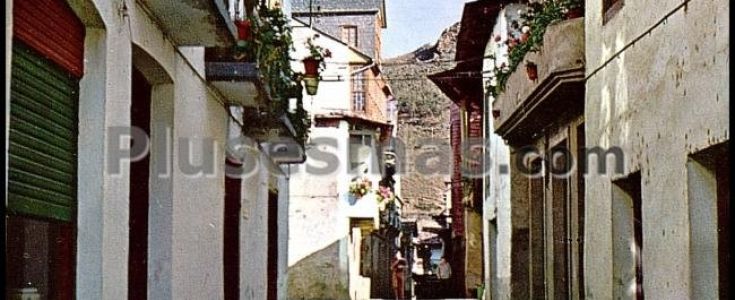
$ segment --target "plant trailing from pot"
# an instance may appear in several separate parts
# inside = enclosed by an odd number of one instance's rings
[[[330,58],[331,54],[330,50],[315,44],[314,40],[318,38],[318,35],[313,35],[315,36],[307,38],[305,43],[309,52],[309,56],[303,59],[305,70],[305,76],[309,77],[318,76],[319,72],[325,68],[325,58]]]
[[[367,193],[371,191],[372,187],[372,183],[369,179],[365,178],[359,178],[361,179],[352,180],[354,181],[350,184],[349,191],[350,193],[357,198],[360,198],[367,194]]]
[[[537,52],[543,44],[543,37],[548,26],[553,23],[565,19],[565,13],[571,8],[581,7],[581,0],[548,0],[543,2],[532,2],[527,9],[519,11],[520,21],[511,23],[511,29],[518,32],[509,32],[508,38],[505,42],[507,46],[507,62],[496,63],[495,68],[490,72],[491,80],[487,81],[486,91],[496,98],[504,91],[506,83],[510,76],[518,67],[528,52]]]
[[[296,83],[294,87],[292,87],[291,93],[291,97],[296,99],[296,106],[293,111],[288,113],[288,116],[293,126],[296,133],[296,140],[300,142],[303,146],[308,138],[310,132],[311,124],[311,119],[308,112],[304,109],[303,104],[303,95],[302,93],[303,87],[300,80],[296,79]]]
[[[303,145],[308,138],[310,123],[310,117],[303,107],[301,91],[302,87],[296,75],[291,68],[291,59],[289,55],[292,49],[291,29],[286,18],[280,9],[276,8],[271,9],[266,6],[259,6],[258,17],[252,16],[248,17],[250,36],[243,35],[247,40],[239,40],[235,52],[239,52],[255,61],[261,78],[261,82],[258,97],[267,99],[258,103],[266,103],[266,107],[261,107],[262,115],[272,119],[279,119],[285,114],[292,124],[296,133],[295,139]],[[296,98],[296,108],[289,112],[288,107],[290,98]],[[257,127],[264,124],[247,124],[252,127]],[[266,123],[273,120],[265,120],[259,123]],[[255,123],[260,121],[248,120]]]
[[[532,81],[536,81],[538,78],[538,74],[537,65],[534,63],[529,61],[529,62],[526,63],[526,71],[528,79]]]

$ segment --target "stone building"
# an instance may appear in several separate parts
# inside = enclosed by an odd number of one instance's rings
[[[7,179],[4,193],[6,253],[6,297],[27,296],[91,299],[164,299],[168,298],[285,299],[288,179],[279,164],[303,161],[301,144],[294,142],[286,124],[268,124],[257,129],[272,129],[272,135],[246,137],[243,132],[252,132],[253,120],[243,119],[242,112],[275,102],[259,95],[270,79],[253,75],[257,61],[216,60],[210,53],[231,51],[236,42],[235,11],[252,16],[256,1],[242,1],[245,7],[234,8],[235,1],[149,1],[35,0],[6,2],[6,84],[5,105]],[[246,176],[226,176],[226,160],[236,165],[246,158],[260,166]],[[250,155],[241,157],[226,149],[232,139]],[[272,151],[274,147],[285,149],[290,156]]]

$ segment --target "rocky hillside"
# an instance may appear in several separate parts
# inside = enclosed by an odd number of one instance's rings
[[[427,44],[412,52],[383,61],[383,70],[388,79],[395,95],[399,102],[400,113],[399,118],[398,135],[405,144],[407,155],[406,159],[409,170],[403,172],[401,179],[401,195],[406,204],[403,210],[403,215],[409,218],[417,217],[422,219],[428,215],[441,213],[445,209],[444,194],[447,189],[444,180],[448,181],[448,176],[423,176],[411,171],[416,156],[423,150],[420,142],[422,138],[442,139],[447,145],[449,140],[449,106],[451,102],[426,76],[454,67],[455,46],[459,29],[459,22],[445,30],[434,44]]]

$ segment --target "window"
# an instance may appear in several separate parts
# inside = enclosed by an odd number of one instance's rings
[[[365,112],[365,101],[364,80],[364,76],[362,72],[354,75],[352,85],[352,90],[353,110],[359,112]]]
[[[355,26],[343,26],[342,29],[342,41],[348,45],[352,47],[356,47],[358,46],[357,37],[357,27]]]
[[[604,0],[602,1],[603,7],[602,13],[603,15],[603,24],[605,24],[616,15],[619,10],[621,9],[624,4],[624,0]]]
[[[372,153],[372,136],[367,134],[352,134],[349,141],[350,145],[350,166],[352,170],[359,169],[356,171],[362,171],[367,166],[369,170],[369,159]],[[365,165],[361,168],[360,167],[361,165]]]

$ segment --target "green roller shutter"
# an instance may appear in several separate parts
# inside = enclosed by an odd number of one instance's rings
[[[68,221],[73,220],[76,203],[78,113],[78,79],[69,72],[59,67],[16,40],[13,47],[11,86],[11,95],[8,192],[8,208],[11,213],[17,213]]]

